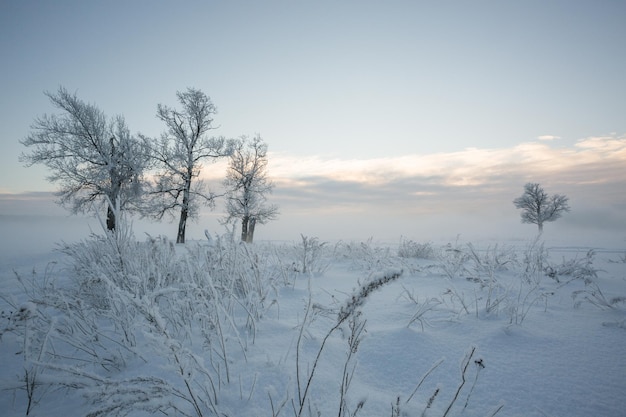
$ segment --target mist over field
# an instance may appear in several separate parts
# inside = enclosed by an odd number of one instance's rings
[[[326,241],[357,241],[371,239],[393,245],[397,244],[402,237],[421,242],[453,242],[457,240],[479,242],[522,241],[534,238],[537,233],[535,225],[520,223],[518,214],[512,205],[507,204],[499,210],[463,214],[453,213],[430,213],[412,216],[403,215],[393,211],[348,212],[334,211],[327,216],[309,214],[305,208],[295,209],[295,213],[285,210],[278,221],[259,226],[257,233],[259,241],[277,241],[298,242],[301,235],[314,236]],[[3,237],[0,241],[0,261],[8,265],[12,259],[31,256],[35,253],[45,253],[61,242],[71,243],[87,238],[91,232],[99,233],[103,227],[95,216],[72,215],[54,203],[51,194],[41,192],[34,201],[25,200],[13,201],[0,198],[0,227]],[[621,248],[626,246],[626,231],[614,227],[615,221],[589,211],[589,221],[578,215],[577,208],[556,222],[546,224],[544,237],[559,246],[574,245],[599,248]],[[131,216],[127,218],[132,224],[136,240],[144,240],[148,235],[165,237],[175,241],[176,222],[155,222]],[[199,220],[190,222],[188,230],[190,240],[204,240],[206,229],[212,234],[223,234],[231,231],[218,222],[222,215],[217,210],[203,212]]]

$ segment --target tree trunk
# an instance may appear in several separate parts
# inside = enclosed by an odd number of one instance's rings
[[[107,230],[111,231],[115,230],[116,226],[116,208],[119,208],[119,200],[118,202],[120,191],[122,186],[122,182],[116,172],[114,168],[109,169],[109,175],[112,187],[107,194]],[[111,140],[112,152],[111,159],[115,158],[115,150],[113,141],[113,137]]]
[[[185,243],[185,238],[186,224],[188,216],[188,210],[185,206],[181,210],[181,211],[178,228],[177,239],[176,243]]]
[[[116,222],[115,213],[112,207],[108,204],[107,205],[107,218],[106,222],[108,231],[112,231],[115,230],[116,226]]]
[[[247,243],[252,243],[253,241],[255,227],[256,223],[256,219],[255,217],[251,217],[249,221],[248,234],[247,239]]]
[[[242,224],[241,241],[243,242],[247,242],[248,238],[248,226],[249,218],[248,216],[244,216],[242,219]]]
[[[183,198],[178,228],[177,239],[176,243],[185,243],[186,224],[187,222],[189,212],[190,188],[190,181],[187,181],[185,185],[186,188],[183,192]]]
[[[538,224],[538,228],[539,234],[542,234],[543,230],[543,222],[539,222]]]

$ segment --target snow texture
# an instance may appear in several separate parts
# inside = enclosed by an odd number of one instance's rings
[[[419,416],[623,416],[626,409],[626,250],[582,247],[561,247],[542,241],[422,243],[328,242],[302,236],[302,242],[241,244],[223,236],[177,246],[161,237],[138,242],[128,236],[94,236],[43,256],[19,258],[19,264],[2,264],[0,286],[0,407],[3,416],[98,415],[277,416],[308,415]],[[307,380],[311,390],[303,395]]]

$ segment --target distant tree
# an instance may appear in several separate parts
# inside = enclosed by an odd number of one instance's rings
[[[273,184],[267,177],[267,145],[258,134],[254,139],[250,140],[244,137],[237,141],[230,156],[228,169],[224,183],[227,195],[226,207],[227,215],[225,223],[237,219],[241,220],[242,231],[241,240],[252,244],[256,224],[263,224],[278,217],[278,206],[266,204],[266,195],[272,192]]]
[[[45,92],[55,107],[61,110],[61,114],[45,115],[37,118],[31,126],[31,132],[21,143],[32,150],[28,153],[22,153],[20,160],[28,166],[35,164],[42,164],[48,167],[52,173],[48,178],[51,182],[58,183],[60,187],[56,194],[60,197],[59,204],[69,207],[74,214],[90,210],[96,203],[107,204],[107,230],[114,230],[116,226],[116,204],[121,209],[130,208],[139,197],[144,172],[148,164],[147,153],[141,142],[131,135],[123,117],[119,116],[108,119],[100,109],[79,99],[75,94],[70,94],[64,87],[60,87],[56,93]]]
[[[527,183],[524,187],[524,194],[513,201],[516,208],[523,210],[521,214],[521,219],[523,223],[537,224],[540,234],[543,230],[543,226],[544,222],[551,222],[560,218],[564,212],[569,212],[568,198],[566,196],[555,194],[550,197],[538,183]]]
[[[176,92],[181,109],[177,110],[161,104],[157,108],[157,117],[166,124],[167,129],[156,142],[144,136],[144,141],[152,146],[151,154],[156,163],[157,171],[150,193],[151,198],[145,209],[148,215],[160,220],[166,213],[173,214],[177,209],[180,213],[177,236],[177,243],[185,243],[185,238],[187,221],[197,217],[200,205],[214,205],[214,196],[199,178],[203,160],[213,160],[230,155],[232,142],[221,137],[208,137],[206,133],[213,129],[213,116],[216,112],[216,108],[207,95],[198,89],[189,88],[184,92]]]

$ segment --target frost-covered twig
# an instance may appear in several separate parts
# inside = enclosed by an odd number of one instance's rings
[[[455,403],[456,402],[461,391],[466,382],[466,375],[469,364],[475,352],[476,348],[475,346],[472,346],[469,353],[465,357],[461,365],[461,381],[455,393],[453,398],[448,406],[445,411],[442,417],[446,417],[449,413]]]
[[[407,399],[407,400],[404,402],[408,404],[419,389],[428,376],[438,367],[443,363],[445,359],[441,358],[436,362],[431,367],[422,377],[411,394]]]
[[[415,312],[408,321],[407,326],[408,328],[412,324],[417,321],[420,323],[422,331],[424,331],[424,324],[430,325],[430,322],[424,317],[427,312],[435,310],[443,302],[436,297],[426,298],[424,301],[420,302],[418,296],[415,295],[410,291],[407,288],[403,287],[403,293],[407,299],[411,301],[417,307]]]
[[[344,323],[352,316],[357,313],[357,309],[362,306],[368,296],[375,290],[380,288],[384,285],[397,279],[401,276],[402,271],[389,271],[371,279],[370,281],[362,285],[349,297],[345,303],[340,309],[335,324],[325,335],[315,357],[303,389],[300,380],[300,366],[299,351],[304,327],[307,323],[307,319],[312,306],[310,295],[305,315],[305,318],[299,332],[298,340],[296,346],[296,367],[298,391],[298,403],[295,412],[296,417],[301,417],[307,398],[321,356],[327,342],[331,335]],[[342,378],[345,378],[346,372],[344,372]],[[358,332],[360,336],[360,333],[363,329]]]
[[[348,352],[344,363],[342,375],[342,381],[340,389],[340,399],[338,417],[347,416],[345,415],[354,416],[364,406],[365,400],[360,400],[351,415],[348,411],[347,399],[346,397],[356,368],[356,364],[352,364],[352,360],[358,349],[362,337],[362,333],[365,329],[366,321],[360,319],[361,313],[357,312],[350,317],[349,323],[350,333],[348,337]]]
[[[354,313],[356,309],[362,305],[371,292],[399,278],[403,271],[393,271],[391,270],[381,274],[377,277],[371,278],[370,281],[360,286],[360,287],[347,301],[341,308],[338,314],[338,323],[341,323],[347,319],[350,315]]]

